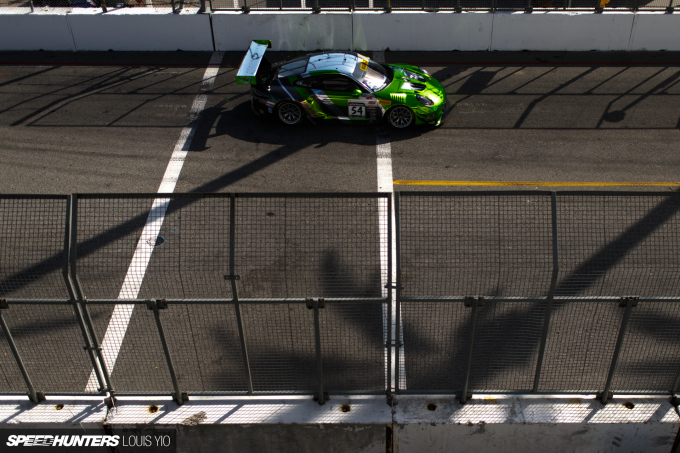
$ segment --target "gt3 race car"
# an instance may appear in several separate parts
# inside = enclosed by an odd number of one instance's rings
[[[385,119],[391,126],[401,129],[417,124],[440,124],[446,112],[446,100],[444,87],[423,69],[414,66],[391,64],[380,64],[360,54],[353,52],[327,52],[315,53],[272,65],[263,56],[267,48],[271,47],[271,41],[259,40],[252,42],[239,68],[236,79],[237,84],[251,84],[251,108],[257,115],[272,114],[286,125],[299,125],[305,118],[338,120],[342,122],[364,122]]]

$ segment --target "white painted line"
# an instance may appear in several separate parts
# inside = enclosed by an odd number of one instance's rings
[[[376,140],[377,174],[378,192],[387,192],[392,194],[394,201],[393,178],[391,152],[391,146],[388,134],[380,128]],[[397,273],[396,259],[397,255],[396,246],[396,217],[393,203],[389,210],[386,204],[381,204],[379,208],[380,219],[385,219],[389,215],[391,226],[391,240],[388,244],[388,233],[387,224],[380,224],[380,250],[386,252],[389,246],[391,253],[391,279],[392,285],[396,285]],[[396,302],[396,288],[386,289],[387,279],[388,258],[385,252],[381,257],[383,298],[388,295],[387,291],[391,291],[391,326],[392,334],[388,342],[387,333],[387,313],[383,313],[384,340],[389,344],[395,344],[397,311]],[[391,387],[395,386],[395,368],[398,362],[400,377],[400,388],[405,388],[406,380],[404,363],[404,352],[402,346],[399,350],[399,358],[397,363],[395,349],[390,348],[392,368],[392,378]],[[403,344],[403,327],[400,321],[400,344]]]
[[[388,313],[383,312],[383,338],[386,344],[395,344],[397,311],[396,302],[396,290],[385,288],[387,281],[388,258],[387,254],[388,246],[391,251],[391,283],[396,286],[397,270],[396,261],[397,257],[396,248],[396,217],[393,203],[389,211],[387,205],[381,203],[379,207],[379,214],[381,221],[389,215],[391,226],[391,243],[387,241],[389,237],[387,224],[380,224],[380,250],[386,252],[381,254],[381,276],[382,296],[386,297],[391,291],[391,338],[387,337],[387,325]],[[391,194],[394,201],[394,193],[390,138],[388,133],[380,126],[376,138],[377,180],[378,192]],[[392,389],[395,385],[395,371],[398,363],[400,376],[400,388],[406,388],[405,359],[403,347],[399,349],[399,356],[397,362],[395,348],[386,348],[386,354],[391,354],[392,368],[391,372],[392,380],[389,384]],[[384,62],[384,52],[375,52],[373,58],[377,62]],[[399,343],[403,345],[403,328],[400,322],[400,336]]]
[[[207,92],[211,90],[223,59],[224,52],[214,52],[205,72],[197,95],[194,101],[185,125],[176,144],[157,193],[173,193],[198,124],[197,119],[204,108],[208,98]],[[119,294],[118,299],[136,299],[140,290],[153,250],[156,239],[161,229],[170,200],[169,198],[158,198],[154,201]],[[114,309],[101,346],[104,359],[108,372],[112,373],[134,308],[134,304],[117,304]],[[96,392],[99,387],[94,369],[88,381],[85,392]]]

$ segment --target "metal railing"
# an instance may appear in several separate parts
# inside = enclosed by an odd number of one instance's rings
[[[307,10],[311,11],[334,10],[365,11],[382,10],[388,12],[395,10],[406,10],[435,12],[440,11],[454,11],[458,12],[467,11],[521,11],[530,12],[534,10],[549,11],[591,11],[595,12],[616,11],[663,11],[672,13],[678,5],[678,0],[211,0],[211,7],[215,10],[241,10],[245,12],[253,10]]]
[[[0,0],[0,7],[24,9],[28,9],[32,12],[54,8],[98,8],[107,13],[108,9],[131,8],[148,8],[165,9],[170,8],[175,14],[187,9],[192,12],[203,12],[224,10],[233,11],[307,11],[311,12],[330,11],[381,11],[404,10],[436,12],[441,11],[461,12],[466,11],[526,11],[590,11],[594,12],[621,11],[664,11],[672,14],[680,4],[680,0],[208,0],[124,0]]]
[[[504,192],[399,192],[394,200],[397,237],[392,237],[390,194],[149,194],[45,196],[0,196],[0,393],[23,393],[38,402],[45,393],[120,395],[170,393],[179,404],[190,395],[308,394],[324,402],[329,394],[456,393],[463,403],[474,393],[598,393],[605,403],[614,392],[662,394],[677,393],[680,377],[680,193],[567,192]],[[391,281],[393,257],[397,261],[396,282]],[[398,256],[390,256],[394,240]]]
[[[11,8],[16,10],[17,13],[24,13],[28,11],[35,13],[37,12],[64,11],[87,8],[86,9],[94,8],[99,9],[105,13],[111,10],[126,8],[134,8],[139,11],[142,8],[149,8],[160,11],[170,11],[176,14],[183,12],[200,13],[208,11],[206,0],[0,0],[0,8],[6,10]]]

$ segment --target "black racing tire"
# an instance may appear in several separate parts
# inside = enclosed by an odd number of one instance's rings
[[[281,123],[287,126],[295,126],[301,124],[305,117],[304,111],[300,105],[294,102],[290,101],[284,101],[278,105],[276,111],[276,116]]]
[[[413,125],[415,121],[415,116],[412,110],[408,107],[404,105],[398,105],[388,110],[386,117],[388,122],[391,127],[398,129],[405,129]]]

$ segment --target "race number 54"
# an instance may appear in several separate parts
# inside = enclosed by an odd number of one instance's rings
[[[352,118],[364,118],[366,114],[366,108],[365,104],[361,103],[349,103],[349,117]]]

